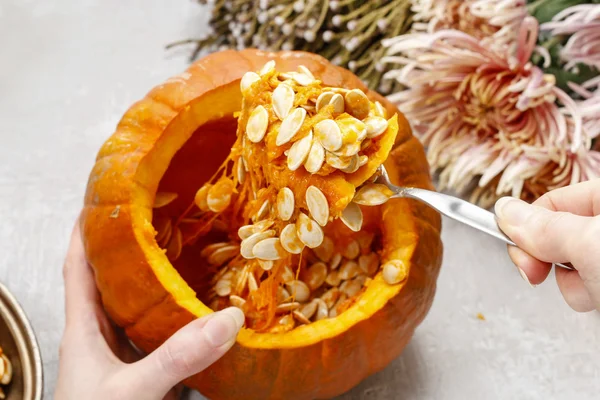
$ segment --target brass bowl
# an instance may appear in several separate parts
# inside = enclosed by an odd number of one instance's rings
[[[3,386],[7,400],[41,400],[43,389],[43,371],[40,350],[33,330],[23,310],[15,298],[5,286],[0,283],[0,346],[13,365],[13,374],[11,384]]]

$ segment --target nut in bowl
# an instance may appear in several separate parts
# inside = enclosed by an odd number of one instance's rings
[[[278,398],[295,399],[332,397],[347,391],[369,375],[383,368],[400,353],[431,305],[441,259],[440,216],[426,207],[405,199],[388,200],[389,192],[372,182],[377,168],[384,162],[392,180],[399,184],[432,188],[424,152],[403,116],[381,96],[366,89],[354,75],[313,54],[297,52],[270,53],[249,50],[217,53],[198,61],[185,73],[158,87],[128,111],[111,139],[105,143],[90,178],[82,222],[87,256],[95,271],[105,308],[138,347],[150,352],[189,321],[230,305],[243,309],[247,320],[233,348],[220,361],[184,382],[210,398]]]

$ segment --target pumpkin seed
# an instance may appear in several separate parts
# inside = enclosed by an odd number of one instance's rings
[[[324,262],[329,262],[333,255],[334,249],[334,243],[332,239],[326,236],[325,236],[321,245],[313,249],[314,252],[319,259]]]
[[[340,114],[344,113],[345,109],[345,102],[343,96],[337,93],[332,96],[332,97],[329,103],[329,105],[333,105],[333,115],[336,116],[340,115]]]
[[[240,88],[242,92],[244,92],[248,90],[252,85],[253,84],[261,80],[260,76],[254,72],[248,72],[246,73],[245,73],[241,80],[240,84]]]
[[[372,117],[368,117],[364,122],[366,127],[367,137],[372,139],[379,136],[384,133],[387,129],[389,124],[385,118],[381,117],[374,116]]]
[[[310,324],[311,321],[298,311],[293,311],[292,314],[296,320],[303,324]]]
[[[337,301],[331,309],[330,308],[329,314],[329,318],[333,318],[337,317],[338,313],[338,307],[347,300],[347,296],[345,293],[341,293]]]
[[[326,302],[320,298],[316,299],[315,300],[315,301],[317,305],[317,309],[316,313],[315,320],[322,320],[328,318],[328,308]]]
[[[240,248],[240,253],[243,257],[247,259],[251,259],[255,258],[253,251],[254,246],[259,242],[265,239],[273,237],[275,234],[275,230],[266,230],[268,231],[254,233],[246,239],[242,240]]]
[[[291,314],[287,314],[278,320],[276,325],[269,330],[269,332],[274,333],[284,333],[292,330],[295,326],[295,321],[292,315]]]
[[[280,189],[277,196],[277,207],[279,218],[284,221],[288,221],[292,217],[294,210],[295,204],[294,195],[291,189],[285,187]]]
[[[300,65],[299,67],[298,65],[298,72],[307,76],[313,80],[315,80],[315,78],[311,71],[305,66],[304,65]]]
[[[372,279],[370,278],[365,275],[358,275],[353,281],[359,284],[361,288],[365,286],[368,280]]]
[[[273,225],[274,221],[270,220],[263,220],[251,225],[247,225],[243,226],[238,229],[238,236],[243,240],[247,238],[253,234],[259,232],[261,232]]]
[[[312,218],[321,226],[325,226],[329,218],[329,208],[327,200],[324,194],[315,186],[312,185],[307,188],[305,195],[305,199]]]
[[[315,290],[322,286],[327,276],[327,266],[324,262],[319,262],[314,264],[306,271],[306,275],[304,280],[311,290]]]
[[[305,213],[300,212],[297,219],[296,224],[296,228],[299,239],[309,248],[315,248],[319,246],[323,241],[324,235],[321,227],[313,220],[304,214]]]
[[[362,286],[359,281],[353,280],[348,280],[341,284],[339,288],[341,292],[347,295],[348,297],[352,297],[358,293],[362,288]]]
[[[182,250],[182,235],[181,230],[176,226],[173,233],[166,250],[166,254],[169,260],[173,261],[179,258]]]
[[[339,270],[339,275],[340,279],[345,280],[351,279],[355,277],[359,274],[360,270],[358,264],[354,261],[345,261],[341,266]]]
[[[221,248],[225,247],[229,245],[229,243],[225,242],[217,242],[211,244],[204,247],[200,254],[201,258],[208,258],[212,253]]]
[[[314,126],[314,131],[316,139],[319,141],[323,148],[331,152],[339,150],[342,147],[343,141],[342,133],[339,126],[335,121],[330,119],[326,119],[321,121]]]
[[[254,291],[258,290],[258,284],[255,277],[253,273],[249,273],[248,278],[248,288],[250,292],[254,292]]]
[[[290,74],[292,79],[297,83],[302,86],[308,86],[314,82],[315,80],[314,78],[310,76],[303,73],[295,72],[291,72]]]
[[[258,143],[262,141],[265,135],[268,128],[269,120],[269,115],[267,110],[261,104],[252,111],[248,119],[246,127],[246,134],[249,140],[254,143]]]
[[[164,241],[168,241],[170,238],[172,231],[172,223],[171,219],[163,219],[159,224],[157,220],[156,229],[157,233],[155,238],[156,242],[160,244]]]
[[[373,206],[383,204],[389,200],[393,193],[388,187],[382,184],[369,183],[359,188],[354,197],[352,201],[360,205]]]
[[[160,208],[165,206],[173,202],[178,197],[178,193],[172,192],[157,192],[155,198],[153,208]]]
[[[343,223],[350,229],[355,232],[360,231],[362,226],[363,220],[363,216],[362,211],[359,205],[355,203],[349,203],[347,207],[342,211],[340,218]]]
[[[358,89],[353,89],[348,92],[345,96],[345,103],[346,111],[355,117],[361,120],[369,116],[370,108],[370,102],[368,98],[365,93]]]
[[[244,290],[247,284],[250,273],[250,266],[248,265],[247,264],[237,276],[236,275],[235,293],[242,293]]]
[[[359,244],[359,246],[362,252],[366,252],[371,250],[371,246],[375,237],[375,234],[371,232],[362,231],[361,233],[355,236],[355,238]]]
[[[404,262],[400,260],[395,259],[387,262],[382,266],[382,275],[385,282],[391,285],[397,284],[401,282],[406,279],[408,272],[407,268]]]
[[[242,309],[245,304],[246,302],[247,301],[242,298],[238,296],[234,295],[230,295],[229,297],[230,303],[232,306]]]
[[[326,163],[328,164],[332,167],[340,170],[349,167],[351,162],[351,157],[341,157],[329,152],[326,152],[325,159]]]
[[[219,280],[215,286],[214,288],[217,295],[222,296],[220,297],[229,296],[231,292],[231,281],[229,280]]]
[[[293,171],[297,170],[306,160],[310,151],[313,137],[312,131],[310,131],[309,134],[294,143],[290,149],[287,160],[287,165],[289,170]]]
[[[287,224],[282,230],[280,234],[280,239],[282,247],[288,252],[292,254],[300,254],[304,248],[304,244],[300,240],[297,234],[295,224]]]
[[[291,268],[287,265],[285,265],[282,274],[282,279],[284,283],[287,283],[291,281],[295,280],[295,275]]]
[[[346,245],[342,250],[342,255],[349,260],[352,260],[358,257],[360,253],[360,246],[356,240],[352,239]]]
[[[358,260],[358,264],[361,271],[365,274],[372,276],[377,270],[379,266],[379,257],[375,252],[367,254],[361,255]]]
[[[283,145],[289,142],[298,132],[302,126],[306,117],[307,113],[305,109],[301,108],[296,108],[285,117],[282,122],[280,126],[279,131],[276,138],[276,145],[279,146]]]
[[[357,156],[358,152],[362,149],[359,142],[354,142],[356,143],[351,143],[344,145],[337,151],[332,153],[336,155],[336,156],[341,157],[348,158],[348,165],[343,169],[358,169],[358,157],[356,157],[356,162],[352,159],[353,156]],[[356,166],[352,166],[353,160],[356,164]]]
[[[220,266],[232,259],[239,253],[239,246],[235,245],[227,245],[216,250],[209,256],[207,260],[210,265]]]
[[[360,144],[367,136],[367,128],[365,123],[358,119],[353,117],[344,117],[346,118],[337,119],[336,122],[340,129],[343,138],[343,142],[347,145],[353,144],[360,149]],[[341,150],[335,153],[342,156],[346,154],[339,154]]]
[[[313,139],[311,146],[308,156],[304,164],[305,168],[309,173],[313,174],[319,171],[324,163],[325,157],[325,151],[321,144],[317,141]]]
[[[314,315],[317,310],[318,304],[318,300],[320,299],[313,299],[312,301],[306,304],[300,308],[299,312],[303,314],[305,318],[310,319]]]
[[[316,111],[318,112],[326,106],[330,104],[330,101],[332,97],[333,97],[335,93],[333,92],[322,92],[317,99],[316,106]],[[343,103],[343,98],[342,101]]]
[[[379,101],[375,101],[374,115],[380,117],[387,118],[387,112],[383,106]]]
[[[214,185],[209,189],[207,196],[208,209],[216,213],[224,211],[228,207],[230,203],[234,188],[233,182],[229,179],[221,179]]]
[[[211,189],[213,185],[209,183],[207,183],[202,186],[196,193],[194,201],[197,207],[204,212],[209,211],[208,203],[207,202],[207,198],[209,190]]]
[[[366,164],[367,164],[368,160],[369,160],[367,156],[365,155],[360,155],[359,158],[359,168]]]
[[[332,257],[329,266],[331,270],[334,270],[338,268],[341,263],[343,257],[342,257],[341,253],[335,253]]]
[[[285,302],[291,298],[291,297],[288,291],[284,288],[280,286],[277,289],[277,300],[278,304]]]
[[[267,260],[259,259],[258,262],[262,270],[267,271],[268,271],[272,269],[274,265],[274,261],[272,260]]]
[[[261,69],[258,73],[262,76],[273,71],[275,69],[276,65],[275,61],[273,60],[269,60]]]
[[[295,96],[294,90],[288,85],[284,84],[280,84],[273,92],[272,99],[273,106],[273,110],[279,119],[282,120],[288,116],[294,104]]]
[[[246,175],[246,171],[243,162],[239,159],[236,164],[236,175],[237,181],[241,184],[243,184],[245,180]]]
[[[328,309],[332,308],[335,304],[340,296],[341,293],[338,288],[334,287],[333,287],[322,295],[320,299],[326,303]]]
[[[353,154],[355,155],[351,156],[351,160],[350,164],[347,168],[341,169],[342,172],[350,174],[356,172],[359,168],[359,158],[358,154]]]
[[[264,217],[265,217],[268,211],[270,204],[269,200],[268,199],[264,201],[258,211],[255,215],[254,218],[255,221],[259,221]]]
[[[336,287],[340,285],[341,279],[337,270],[333,270],[328,273],[324,282],[331,286]]]
[[[292,281],[285,283],[289,290],[293,298],[297,301],[302,303],[307,301],[310,296],[310,288],[303,282],[299,280],[292,280]]]
[[[281,245],[279,238],[268,238],[259,242],[254,246],[252,251],[255,257],[264,260],[278,260],[285,256],[286,252]]]
[[[282,313],[287,312],[298,309],[301,305],[299,302],[286,302],[288,303],[283,303],[278,305],[276,308],[276,313]]]

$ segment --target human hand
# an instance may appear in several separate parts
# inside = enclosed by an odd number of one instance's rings
[[[566,302],[576,311],[585,312],[600,308],[600,219],[600,178],[549,192],[530,205],[514,198],[501,198],[496,204],[495,209],[500,228],[520,247],[509,246],[509,255],[520,271],[525,280],[535,285],[544,281],[550,272],[552,262],[570,262],[578,271],[571,271],[559,268],[555,269],[557,283]]]
[[[176,333],[159,348],[142,359],[133,348],[122,331],[115,328],[108,318],[102,307],[92,271],[86,261],[78,224],[75,226],[63,271],[65,283],[66,324],[60,348],[59,374],[55,396],[57,400],[76,399],[141,399],[148,400],[168,398],[175,399],[178,394],[172,388],[185,378],[203,370],[220,358],[235,342],[236,336],[244,321],[244,314],[238,308],[230,308],[191,322]]]

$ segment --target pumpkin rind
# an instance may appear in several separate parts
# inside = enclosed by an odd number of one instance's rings
[[[397,184],[433,189],[422,145],[412,136],[407,120],[383,97],[367,90],[356,76],[316,55],[302,52],[270,53],[254,50],[217,52],[195,63],[184,73],[157,87],[127,111],[114,133],[101,149],[89,180],[81,222],[86,254],[96,273],[97,284],[106,310],[138,347],[149,353],[185,324],[212,311],[197,299],[194,292],[171,265],[156,243],[152,223],[152,202],[160,181],[173,155],[201,124],[230,115],[240,107],[239,81],[245,72],[259,70],[269,59],[274,59],[279,70],[294,70],[300,65],[306,66],[328,86],[363,89],[370,99],[382,102],[390,116],[397,113],[399,129],[394,148],[385,164],[391,179]],[[185,383],[213,399],[255,398],[294,399],[328,398],[345,392],[369,375],[383,368],[400,353],[431,306],[441,261],[440,218],[438,214],[420,203],[406,199],[393,199],[382,206],[381,226],[387,255],[405,260],[409,267],[409,277],[403,284],[386,287],[379,275],[351,309],[336,318],[307,325],[285,334],[259,334],[243,330],[233,348],[219,361],[201,373],[189,378]]]

